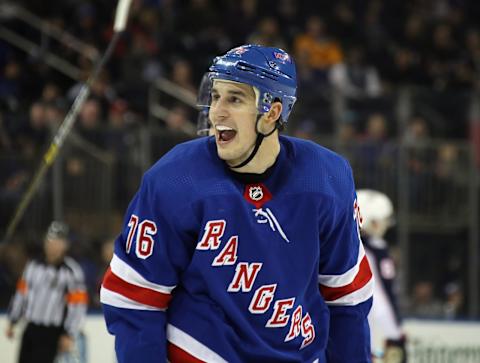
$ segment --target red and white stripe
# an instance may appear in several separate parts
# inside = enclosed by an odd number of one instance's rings
[[[324,275],[320,274],[318,278],[321,293],[328,305],[356,305],[369,299],[373,293],[373,277],[363,245],[360,242],[357,263],[350,269],[343,274],[335,275]]]
[[[222,357],[212,350],[182,330],[168,323],[167,328],[167,339],[169,343],[169,361],[173,363],[175,362],[194,363],[206,362],[211,363],[228,363]]]
[[[165,310],[171,298],[171,293],[175,286],[167,286],[154,283],[147,280],[131,267],[117,256],[114,254],[110,266],[105,274],[100,293],[100,299],[102,303],[116,307],[140,310]]]

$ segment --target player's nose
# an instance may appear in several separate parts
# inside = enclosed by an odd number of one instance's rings
[[[212,116],[214,121],[217,120],[221,120],[225,119],[229,117],[229,111],[227,106],[225,102],[220,101],[211,107],[210,112],[211,116]]]

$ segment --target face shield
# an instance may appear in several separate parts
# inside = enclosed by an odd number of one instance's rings
[[[198,93],[197,98],[198,119],[197,120],[197,134],[200,136],[206,136],[213,135],[214,131],[210,119],[210,111],[212,100],[212,89],[216,81],[222,81],[236,83],[241,83],[234,79],[230,79],[223,74],[220,78],[217,72],[207,72],[204,76],[201,82]],[[256,87],[252,87],[255,93],[256,109],[252,111],[252,117],[256,117],[258,114],[262,114],[270,109],[270,107],[263,106],[259,107],[260,92]]]
[[[209,119],[209,111],[211,103],[211,92],[213,81],[210,77],[208,72],[203,77],[200,85],[197,97],[197,107],[198,111],[197,128],[197,136],[209,136],[213,130],[210,130],[212,125]]]

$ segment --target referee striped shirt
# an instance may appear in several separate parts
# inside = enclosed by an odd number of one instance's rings
[[[86,291],[83,272],[78,264],[71,257],[65,257],[63,262],[59,265],[50,265],[43,261],[31,261],[27,264],[22,276],[17,283],[16,292],[11,302],[8,315],[11,322],[16,323],[22,316],[29,322],[37,325],[61,327],[68,333],[73,335],[79,331],[86,314],[88,299]]]

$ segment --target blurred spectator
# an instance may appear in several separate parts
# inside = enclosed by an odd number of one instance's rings
[[[456,145],[452,143],[444,143],[438,146],[436,158],[433,168],[434,178],[433,189],[433,194],[437,196],[431,203],[432,209],[446,216],[453,220],[457,218],[468,219],[468,213],[463,205],[468,204],[468,190],[470,183],[470,175],[464,172],[468,168],[466,164],[467,158],[460,151]]]
[[[86,2],[80,2],[75,4],[77,5],[75,11],[76,21],[71,24],[66,25],[73,28],[69,29],[73,31],[74,35],[86,42],[94,44],[98,42],[98,36],[100,33],[100,28],[101,24],[98,23],[97,8],[93,4]]]
[[[228,33],[234,44],[243,44],[249,33],[254,29],[257,22],[259,11],[258,0],[241,0],[239,1],[229,1],[227,15],[225,18],[225,24],[228,30]]]
[[[374,67],[365,64],[365,60],[363,50],[357,45],[347,49],[344,62],[334,65],[330,71],[330,81],[334,87],[345,97],[350,100],[363,100],[367,98],[374,98],[380,96],[381,92],[381,85],[378,73]]]
[[[294,50],[296,58],[303,62],[303,60],[316,71],[315,74],[319,79],[326,79],[327,71],[334,65],[340,63],[343,59],[343,53],[338,43],[329,36],[324,21],[318,16],[313,15],[307,18],[304,33],[300,33],[294,40]]]
[[[193,124],[189,119],[188,109],[180,105],[176,105],[170,110],[166,119],[165,123],[168,129],[174,132],[180,132],[192,137],[196,136],[196,128]]]
[[[101,124],[101,111],[99,103],[96,99],[91,98],[85,102],[79,113],[79,127],[83,130],[92,130],[98,128]]]
[[[21,64],[17,61],[12,59],[7,62],[3,67],[3,69],[0,73],[0,99],[4,101],[10,109],[15,110],[19,106],[21,93],[22,89],[21,88],[21,76],[23,70]]]
[[[344,46],[350,46],[354,44],[358,44],[360,36],[359,32],[357,30],[357,19],[352,7],[348,2],[344,1],[340,1],[333,5],[333,12],[330,24],[331,33],[338,39],[342,41]]]
[[[256,44],[274,47],[285,49],[287,48],[286,44],[284,40],[279,32],[278,23],[275,17],[268,16],[270,17],[265,17],[260,20],[256,27],[256,29],[248,38],[248,43]]]
[[[386,117],[380,113],[374,113],[367,118],[365,131],[361,138],[356,151],[356,164],[360,172],[357,175],[359,186],[380,189],[384,189],[385,185],[392,183],[394,181],[387,179],[392,176],[389,173],[395,156],[388,142],[388,129]]]
[[[57,98],[49,102],[45,103],[45,114],[46,122],[51,131],[56,131],[61,124],[64,120],[67,112],[67,106],[65,101],[61,98]]]
[[[338,150],[343,156],[347,158],[351,164],[353,169],[357,171],[357,164],[358,160],[357,155],[357,147],[358,141],[357,136],[357,131],[355,125],[353,121],[347,118],[340,123],[337,132],[337,140]]]
[[[295,37],[300,31],[302,27],[302,23],[303,17],[300,15],[301,7],[299,7],[296,0],[279,0],[275,2],[275,6],[276,16],[278,24],[280,24],[281,32],[285,40],[288,45],[292,44]],[[243,40],[239,42],[243,44]]]
[[[443,309],[441,301],[436,298],[434,294],[434,286],[432,282],[427,280],[423,280],[418,282],[414,285],[408,311],[412,316],[422,318],[440,318],[443,313]]]
[[[454,282],[450,282],[445,286],[444,290],[445,298],[445,302],[443,308],[444,317],[448,319],[454,319],[464,317],[464,305],[465,299],[464,292],[460,284]]]
[[[28,157],[35,157],[42,152],[46,144],[49,139],[50,133],[46,117],[46,112],[45,104],[41,102],[33,102],[30,107],[28,120],[21,128],[16,136],[15,144],[21,150],[24,155]]]
[[[109,109],[108,116],[108,124],[111,128],[116,130],[120,129],[124,129],[128,124],[128,123],[133,121],[132,118],[129,119],[130,112],[128,108],[128,103],[124,100],[118,99],[112,103]]]
[[[429,141],[430,137],[430,132],[429,127],[427,122],[424,117],[419,116],[415,116],[410,119],[406,128],[404,131],[403,138],[404,143],[409,146],[422,145]]]
[[[409,121],[403,135],[403,141],[407,148],[407,166],[409,174],[408,177],[410,198],[409,199],[409,205],[414,212],[424,211],[431,203],[430,197],[432,193],[427,193],[430,187],[430,182],[432,178],[432,166],[436,157],[434,149],[432,147],[429,126],[424,118],[420,116],[414,116]]]
[[[41,100],[46,103],[53,102],[57,101],[56,100],[61,98],[61,91],[58,85],[52,82],[48,82],[43,88],[42,91]]]
[[[427,63],[427,71],[432,81],[432,86],[439,91],[444,90],[455,81],[455,70],[457,66],[456,64],[459,54],[459,50],[453,37],[451,25],[440,23],[434,27]]]
[[[170,74],[170,78],[174,83],[183,88],[195,94],[196,94],[197,88],[194,83],[192,76],[192,70],[191,65],[188,60],[182,59],[177,59],[173,64],[172,69]]]

